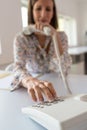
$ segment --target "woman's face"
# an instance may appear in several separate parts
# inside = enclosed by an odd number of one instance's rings
[[[39,22],[43,22],[50,23],[53,16],[53,1],[51,0],[39,0],[34,4],[33,9],[33,15],[34,21],[35,23]]]

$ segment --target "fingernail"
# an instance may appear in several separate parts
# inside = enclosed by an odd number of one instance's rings
[[[42,98],[38,99],[41,101],[44,101],[44,99]]]
[[[34,102],[37,102],[37,99],[36,98],[32,100],[36,101]]]

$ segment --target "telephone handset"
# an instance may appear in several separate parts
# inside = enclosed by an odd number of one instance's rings
[[[35,25],[29,25],[28,27],[24,29],[24,33],[26,34],[30,34],[34,32],[38,32],[45,35],[50,36],[51,34],[51,29],[48,27],[46,26],[42,29],[44,30],[40,30],[35,28]]]

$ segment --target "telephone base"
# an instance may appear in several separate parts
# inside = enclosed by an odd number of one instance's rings
[[[22,112],[28,115],[28,117],[29,117],[37,122],[49,130],[87,130],[87,102],[79,99],[81,99],[81,97],[87,97],[87,95],[85,95],[81,94],[83,95],[79,95],[68,97],[63,99],[63,98],[58,101],[59,102],[52,103],[54,102],[50,103],[46,104],[46,103],[44,104],[34,105],[30,107],[31,106],[23,108],[22,107]]]

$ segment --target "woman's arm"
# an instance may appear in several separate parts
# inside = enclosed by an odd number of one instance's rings
[[[14,41],[14,70],[13,68],[14,75],[14,79],[12,83],[12,86],[14,89],[20,87],[22,84],[22,79],[25,79],[31,77],[31,76],[28,72],[26,68],[26,41],[24,35],[20,34],[18,35],[17,35]]]
[[[46,81],[41,81],[31,76],[26,69],[26,49],[24,37],[20,36],[16,37],[16,38],[14,42],[14,58],[15,66],[14,70],[15,76],[13,84],[14,87],[18,87],[22,85],[23,87],[27,88],[29,94],[34,101],[38,101],[36,100],[43,101],[44,99],[43,94],[44,92],[44,94],[48,100],[52,100],[56,98],[54,97],[57,97],[57,95],[54,89],[52,84]]]

